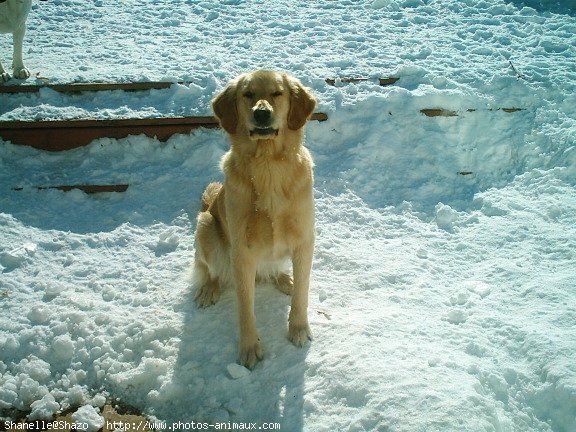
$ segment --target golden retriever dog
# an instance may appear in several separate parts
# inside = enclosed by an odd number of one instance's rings
[[[26,29],[26,20],[31,8],[32,0],[0,0],[0,33],[12,33],[13,37],[13,57],[12,61],[13,71],[13,76],[18,79],[25,79],[29,77],[30,73],[24,65],[22,52],[23,46],[23,41]],[[0,61],[0,83],[10,81],[11,77]]]
[[[309,152],[303,145],[303,127],[316,106],[315,98],[297,79],[285,74],[267,70],[260,70],[239,76],[217,95],[212,102],[213,111],[229,137],[231,148],[220,161],[225,181],[208,185],[202,197],[202,209],[197,220],[194,273],[197,289],[196,300],[199,307],[206,307],[217,302],[223,287],[232,286],[236,289],[239,325],[239,362],[252,369],[263,356],[257,329],[254,308],[255,285],[257,281],[273,281],[280,291],[292,295],[287,338],[298,347],[312,339],[307,317],[309,284],[315,237],[313,187],[313,163]],[[292,277],[286,271],[286,262],[292,261]]]

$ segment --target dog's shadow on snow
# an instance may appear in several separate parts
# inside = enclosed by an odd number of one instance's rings
[[[225,422],[255,422],[257,427],[267,423],[279,423],[283,430],[297,431],[302,430],[305,385],[306,359],[310,345],[300,348],[293,346],[287,338],[287,319],[290,306],[290,297],[276,290],[271,284],[261,284],[256,287],[255,313],[265,358],[251,371],[237,368],[238,329],[235,293],[230,289],[225,290],[217,304],[205,309],[198,309],[194,301],[194,289],[188,289],[181,306],[183,321],[181,341],[172,379],[173,387],[179,389],[190,402],[187,418],[175,418],[174,421]]]

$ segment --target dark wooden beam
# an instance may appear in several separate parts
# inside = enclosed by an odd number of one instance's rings
[[[325,79],[326,83],[333,86],[338,82],[345,83],[345,84],[362,82],[371,81],[371,78],[363,77],[349,77],[347,78],[339,78],[337,79],[333,78],[329,78]],[[378,78],[378,82],[380,86],[385,86],[392,85],[397,82],[401,78],[393,77],[389,77],[387,78]]]
[[[6,121],[0,122],[0,138],[13,144],[26,145],[39,149],[50,151],[61,151],[68,150],[86,145],[96,139],[105,137],[117,139],[124,138],[130,135],[145,135],[163,142],[175,134],[187,134],[197,128],[218,128],[219,124],[216,118],[211,116],[202,116],[198,117],[181,117],[138,119],[124,119],[102,120],[89,119],[76,120],[40,121]],[[324,113],[316,113],[311,116],[311,120],[324,121],[329,117]]]
[[[184,82],[173,83],[175,82],[148,82],[126,83],[103,83],[94,82],[90,83],[53,84],[34,84],[6,85],[0,86],[0,93],[35,93],[45,88],[64,93],[92,92],[103,91],[113,91],[117,90],[124,91],[143,91],[155,89],[165,89],[169,88],[174,84],[188,84]]]
[[[124,192],[128,189],[129,185],[127,184],[94,185],[93,185],[86,184],[82,185],[70,185],[48,186],[36,186],[35,189],[40,190],[48,190],[53,189],[60,190],[66,192],[73,190],[80,190],[88,194],[100,193],[109,192]],[[11,189],[15,191],[21,191],[25,189],[22,187],[15,187]]]

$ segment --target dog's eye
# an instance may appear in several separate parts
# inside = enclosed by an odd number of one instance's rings
[[[278,97],[283,95],[283,92],[281,91],[275,91],[277,92],[273,92],[272,95],[274,97]]]
[[[255,96],[253,92],[249,91],[248,91],[243,94],[244,97],[250,99],[254,98],[254,96]]]

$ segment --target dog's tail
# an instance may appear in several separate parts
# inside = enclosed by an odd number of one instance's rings
[[[208,185],[202,195],[202,202],[201,211],[206,211],[215,200],[217,196],[222,188],[222,184],[217,182],[213,182]]]

